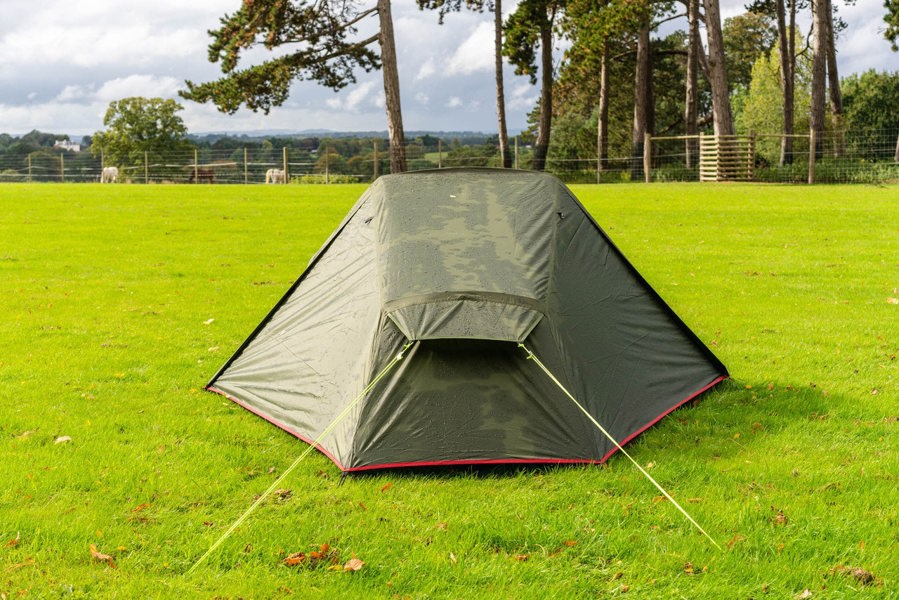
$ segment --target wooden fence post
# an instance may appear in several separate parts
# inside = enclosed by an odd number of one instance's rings
[[[328,184],[330,183],[329,170],[329,148],[326,147],[324,156],[325,164],[325,183]]]
[[[288,163],[288,149],[285,145],[282,149],[283,159],[283,165],[284,179],[283,183],[286,184],[289,182]]]
[[[651,135],[648,133],[644,133],[643,163],[644,177],[644,183],[651,183],[651,158],[652,154],[651,149]]]
[[[442,140],[438,138],[438,169],[442,168]]]
[[[378,146],[378,142],[375,138],[373,141],[373,181],[379,177],[379,167]]]
[[[248,152],[246,146],[243,150],[244,158],[244,185],[248,184]]]
[[[518,136],[515,136],[514,141],[514,168],[519,170],[519,155]]]
[[[809,135],[809,155],[808,178],[808,184],[814,184],[815,180],[815,171],[816,149],[817,140],[816,139],[816,133],[814,130],[810,130]]]
[[[145,184],[148,184],[148,153],[146,150],[144,153],[144,166]]]
[[[61,182],[65,183],[65,175],[64,158],[64,154],[60,153],[60,176]]]
[[[194,182],[195,184],[199,183],[198,170],[198,150],[196,147],[194,150]]]
[[[28,178],[29,182],[33,182],[32,175],[32,155],[33,154],[29,153],[27,159],[28,157]]]

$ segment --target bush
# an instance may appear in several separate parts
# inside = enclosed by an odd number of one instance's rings
[[[338,184],[359,183],[359,178],[353,175],[333,174],[326,179],[325,175],[317,174],[308,174],[297,177],[292,177],[289,183],[296,184],[323,184],[327,183],[334,184]]]

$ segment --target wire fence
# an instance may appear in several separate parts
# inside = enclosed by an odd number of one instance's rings
[[[555,156],[552,147],[545,168],[568,183],[664,182],[712,180],[733,180],[786,183],[899,183],[899,131],[846,131],[832,131],[818,138],[805,133],[784,138],[781,134],[754,133],[729,139],[706,136],[645,137],[641,155],[628,156],[565,158]],[[88,153],[44,149],[24,156],[0,155],[0,182],[101,182],[104,167],[115,166],[119,172],[115,182],[136,184],[175,183],[262,184],[272,180],[271,170],[284,171],[283,183],[366,183],[390,171],[386,142],[373,143],[369,151],[346,157],[325,144],[313,151],[296,148],[244,147],[221,149],[206,148],[162,154],[145,153],[132,157],[126,164],[113,165]],[[470,146],[427,146],[412,142],[405,147],[409,171],[458,167],[499,167],[503,164],[498,149],[494,145]],[[515,143],[513,167],[531,169],[532,149]]]

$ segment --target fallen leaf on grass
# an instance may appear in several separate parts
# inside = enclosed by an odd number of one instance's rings
[[[61,436],[55,439],[54,444],[60,444],[69,442],[73,441],[71,437],[66,435],[67,436]]]
[[[563,542],[564,545],[568,547],[573,547],[578,544],[577,540],[567,540]]]
[[[812,592],[808,589],[806,589],[795,597],[799,600],[807,600],[807,599],[812,597],[813,596]]]
[[[853,567],[838,565],[830,570],[831,574],[839,574],[848,577],[852,577],[860,584],[864,586],[875,583],[876,579],[874,574],[861,567]]]
[[[131,511],[133,513],[137,513],[146,509],[150,507],[152,505],[149,503],[141,503],[133,508]]]
[[[454,565],[457,564],[457,559],[454,553],[450,552],[449,555],[449,559]]]
[[[391,488],[394,485],[391,483],[387,483],[381,488],[380,492],[383,493]]]
[[[359,559],[354,556],[344,565],[343,570],[348,571],[356,572],[362,569],[365,563]]]
[[[273,492],[273,495],[278,497],[282,501],[289,499],[292,495],[292,490],[288,489],[278,489]]]
[[[776,511],[776,514],[771,518],[771,522],[777,525],[784,525],[788,523],[788,517],[784,514],[783,510],[775,508],[772,504],[771,508],[772,512]]]
[[[735,534],[732,539],[726,544],[729,549],[739,542],[743,541],[747,538],[739,534]]]
[[[515,560],[520,562],[524,562],[528,560],[530,555],[526,554],[518,554],[515,556]]]
[[[694,568],[692,562],[688,562],[683,565],[683,571],[688,574],[690,575],[694,574]]]
[[[107,563],[113,569],[117,568],[112,556],[110,555],[99,552],[95,544],[89,544],[90,551],[92,558],[98,561]]]
[[[338,550],[330,548],[329,544],[324,543],[320,545],[318,550],[309,552],[298,552],[288,555],[282,562],[288,566],[304,565],[310,568],[314,568],[322,564],[334,565],[338,563]]]
[[[887,303],[897,305],[899,305],[899,298],[893,297],[888,297],[887,299]]]
[[[20,538],[20,532],[17,532],[17,534],[15,538],[9,540],[5,545],[6,548],[10,548],[14,547],[19,544]]]

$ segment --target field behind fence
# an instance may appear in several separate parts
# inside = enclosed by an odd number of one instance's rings
[[[784,135],[767,133],[752,133],[733,138],[730,142],[710,136],[646,136],[641,154],[633,156],[619,154],[599,159],[596,154],[572,157],[551,147],[546,169],[569,183],[667,182],[674,181],[727,180],[791,183],[885,183],[899,181],[899,132],[885,130],[865,131],[850,130],[830,132],[814,142],[817,152],[810,152],[811,138],[808,134],[791,136],[786,145]],[[255,143],[254,147],[207,148],[162,154],[146,152],[133,157],[128,164],[115,164],[91,153],[41,150],[22,157],[0,156],[0,182],[100,182],[103,166],[117,166],[120,183],[214,183],[245,184],[264,183],[269,169],[284,169],[288,174],[287,181],[294,183],[366,183],[389,171],[389,157],[385,140],[373,141],[367,151],[346,157],[325,140],[315,151]],[[463,167],[501,167],[500,151],[492,144],[464,146],[439,142],[435,144],[408,143],[406,149],[409,170]],[[523,170],[531,168],[532,149],[515,140],[512,165]]]

